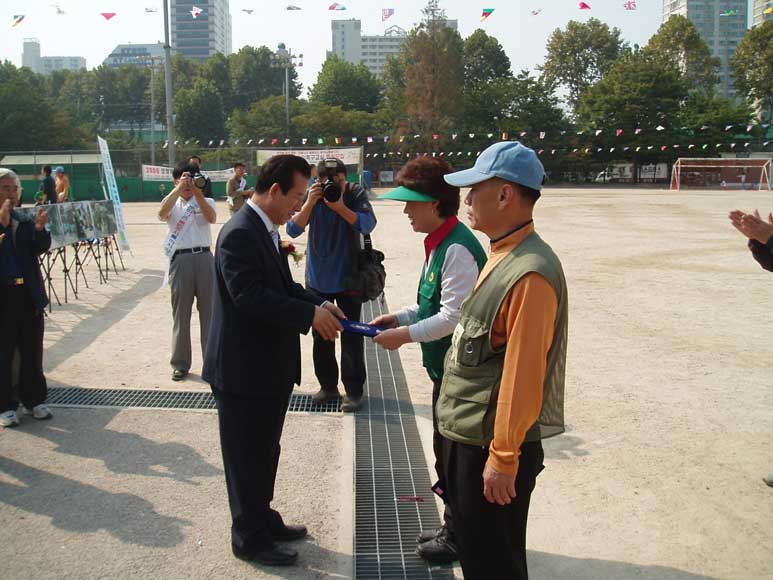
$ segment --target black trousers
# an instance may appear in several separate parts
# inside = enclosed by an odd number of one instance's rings
[[[20,356],[19,400],[28,410],[44,402],[47,397],[47,385],[43,370],[43,351],[44,315],[42,310],[35,310],[27,286],[15,286],[0,288],[0,413],[17,408],[17,402],[12,400],[11,368],[14,352],[18,349]]]
[[[274,488],[281,449],[280,441],[291,390],[288,386],[286,397],[259,399],[244,398],[213,389],[217,404],[221,445],[229,503],[232,519],[232,543],[236,550],[248,553],[268,548],[273,545],[273,537],[285,526],[280,514],[269,507],[274,495]]]
[[[358,334],[350,333],[341,333],[341,377],[347,396],[362,397],[366,374],[364,356],[364,337]],[[332,391],[337,391],[339,378],[339,369],[335,354],[335,343],[321,338],[315,331],[313,337],[313,360],[316,377],[322,389]],[[325,294],[310,288],[310,290],[325,300],[336,303],[349,320],[359,322],[361,317],[362,301],[361,297],[342,294]]]
[[[443,438],[443,455],[449,498],[455,519],[455,536],[465,580],[528,580],[526,553],[526,534],[530,497],[535,485],[537,476],[543,468],[544,455],[541,442],[526,442],[521,447],[521,453],[516,481],[516,498],[507,506],[489,503],[483,495],[483,470],[488,457],[488,448],[460,444]]]
[[[444,510],[443,519],[449,536],[452,541],[455,541],[454,526],[451,504],[448,500],[446,479],[443,464],[443,436],[439,433],[435,408],[439,397],[442,380],[433,380],[432,403],[433,435],[433,450],[435,458],[435,469],[438,479],[433,489],[444,500]]]

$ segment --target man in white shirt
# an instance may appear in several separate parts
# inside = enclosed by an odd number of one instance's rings
[[[195,297],[199,314],[202,354],[206,352],[212,307],[214,276],[214,264],[211,249],[211,225],[216,222],[215,200],[206,196],[195,186],[192,177],[196,172],[195,168],[183,162],[173,170],[174,190],[162,200],[158,216],[160,220],[167,223],[169,231],[164,247],[169,263],[168,279],[171,290],[173,321],[173,338],[171,364],[173,369],[172,380],[182,381],[189,373],[192,361],[190,327],[193,303]]]

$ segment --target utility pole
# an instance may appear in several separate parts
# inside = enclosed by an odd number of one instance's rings
[[[303,66],[303,54],[297,55],[293,55],[291,50],[287,49],[284,43],[280,43],[277,50],[271,57],[271,68],[284,68],[285,74],[284,88],[286,115],[286,138],[290,138],[290,117],[289,70],[297,66]],[[298,62],[294,62],[297,58]]]
[[[150,91],[151,102],[150,123],[151,166],[156,164],[155,155],[155,71],[155,60],[152,56],[150,60],[151,64]]]
[[[166,104],[167,134],[169,157],[169,166],[174,168],[175,162],[174,129],[174,121],[172,107],[172,76],[171,53],[170,35],[169,14],[169,0],[163,0],[165,44],[164,43],[165,59],[165,82]]]

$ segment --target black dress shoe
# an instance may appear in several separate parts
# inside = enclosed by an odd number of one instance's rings
[[[441,535],[427,542],[417,545],[416,554],[428,561],[440,564],[447,564],[455,562],[459,559],[458,550],[454,542],[446,536]]]
[[[183,371],[181,370],[175,369],[172,374],[172,380],[175,381],[181,381],[185,379],[187,377],[188,373],[187,371]]]
[[[246,561],[250,561],[269,566],[289,566],[295,564],[298,558],[297,551],[281,546],[274,546],[260,551],[246,552],[233,546],[232,547],[233,554],[238,558]]]
[[[423,531],[417,536],[416,541],[419,544],[425,543],[443,535],[447,534],[447,530],[445,525],[441,526],[441,527],[433,529]]]
[[[280,542],[286,542],[298,540],[305,538],[308,534],[307,527],[300,525],[285,525],[283,529],[278,532],[272,534],[275,541]]]

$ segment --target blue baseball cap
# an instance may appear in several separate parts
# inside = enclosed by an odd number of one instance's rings
[[[534,151],[518,142],[505,141],[490,146],[480,155],[472,168],[445,175],[444,179],[448,184],[458,187],[468,187],[496,177],[536,190],[541,191],[545,173],[544,168]]]
[[[60,166],[58,166],[53,169],[53,173],[64,172],[64,167]]]

